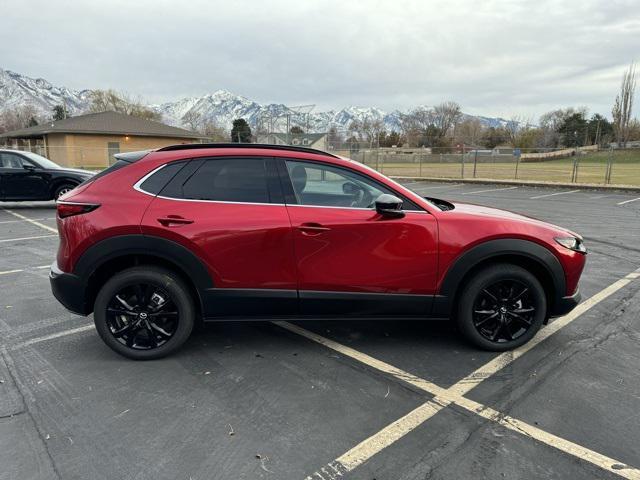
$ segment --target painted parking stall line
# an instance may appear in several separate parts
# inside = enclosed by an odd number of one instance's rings
[[[12,347],[12,350],[17,350],[40,343],[51,340],[68,336],[95,330],[95,324],[91,324],[72,329],[59,332],[34,338],[17,344]]]
[[[34,236],[24,237],[14,238],[4,239],[0,240],[0,243],[5,243],[21,241],[37,239],[48,238],[56,237],[59,235],[55,235],[51,234],[49,235],[44,235]]]
[[[419,184],[414,187],[413,190],[432,190],[441,189],[456,188],[464,185],[462,184],[457,184],[453,183],[455,184],[440,185],[436,185],[432,186],[427,184]]]
[[[22,219],[0,221],[0,224],[11,224],[16,223],[27,222],[30,220],[38,221],[51,220],[55,220],[55,217],[44,217],[40,218],[26,220]],[[2,210],[6,211],[8,210],[4,209]]]
[[[479,190],[478,191],[466,192],[462,193],[462,195],[469,195],[494,192],[500,191],[513,190],[518,188],[517,186],[513,186],[511,187],[498,188]]]
[[[42,265],[44,266],[39,266],[20,269],[16,269],[4,271],[0,271],[0,275],[5,275],[23,272],[26,272],[32,270],[38,270],[48,268],[50,268],[50,265]]]
[[[623,205],[638,201],[640,201],[640,197],[639,197],[637,198],[636,198],[624,201],[617,203],[618,206]]]
[[[30,223],[43,229],[56,234],[59,233],[57,229],[46,225],[36,220],[31,219],[23,215],[8,209],[4,209],[2,210],[14,216],[19,219]]]
[[[360,465],[416,428],[446,406],[453,404],[513,431],[530,437],[544,444],[624,478],[632,480],[640,480],[640,470],[575,443],[557,436],[463,396],[467,392],[502,368],[515,360],[547,338],[614,293],[640,277],[640,268],[615,282],[581,304],[569,314],[559,318],[542,331],[539,339],[534,338],[526,345],[512,352],[506,352],[447,389],[438,386],[426,380],[344,345],[287,322],[273,322],[277,325],[298,334],[414,386],[426,392],[435,395],[433,399],[419,407],[392,424],[362,442],[335,460],[306,478],[306,480],[338,478]],[[323,476],[329,466],[336,473],[332,476]],[[415,424],[420,418],[424,418],[423,422]]]
[[[579,191],[581,190],[577,189],[575,190],[567,191],[551,193],[552,194],[546,194],[530,197],[530,199],[539,199],[544,198],[561,195],[576,193],[581,192]]]
[[[449,388],[454,391],[459,395],[464,395],[480,383],[485,379],[493,375],[560,330],[602,301],[630,283],[634,280],[640,277],[640,269],[620,279],[591,297],[580,304],[568,314],[562,317],[556,319],[539,331],[537,335],[526,344],[511,351],[505,352],[499,355],[491,361],[476,370]]]

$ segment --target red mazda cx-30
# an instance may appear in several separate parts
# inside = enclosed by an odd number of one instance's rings
[[[197,320],[359,318],[453,318],[466,338],[481,348],[502,351],[527,343],[548,318],[569,312],[579,301],[578,283],[586,258],[582,237],[565,229],[503,210],[422,197],[362,164],[324,152],[301,148],[245,144],[213,145],[177,145],[153,151],[117,155],[117,163],[62,197],[57,205],[60,246],[49,277],[55,297],[71,311],[85,316],[93,312],[97,331],[111,349],[133,359],[160,358],[184,344]]]

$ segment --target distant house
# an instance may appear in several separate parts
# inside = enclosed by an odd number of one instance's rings
[[[40,154],[63,166],[90,167],[104,167],[113,162],[113,155],[122,152],[151,149],[174,144],[201,142],[205,138],[195,132],[136,117],[114,112],[103,112],[78,116],[56,121],[48,122],[32,127],[0,134],[0,145],[32,151]]]
[[[268,134],[258,135],[257,139],[258,143],[263,143],[279,145],[289,145],[325,150],[327,149],[327,133],[272,133]]]

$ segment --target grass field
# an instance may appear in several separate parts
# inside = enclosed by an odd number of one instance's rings
[[[575,158],[571,158],[534,162],[520,162],[517,166],[515,159],[509,162],[503,161],[478,161],[474,167],[473,158],[466,157],[463,166],[461,154],[425,155],[419,157],[421,161],[398,161],[398,155],[381,156],[376,160],[375,155],[369,155],[365,163],[387,175],[417,177],[458,178],[468,178],[510,180],[514,179],[536,181],[572,182]],[[605,184],[607,165],[611,156],[611,184],[626,185],[640,185],[640,150],[612,151],[603,151],[577,157],[577,169],[575,182],[582,183]]]

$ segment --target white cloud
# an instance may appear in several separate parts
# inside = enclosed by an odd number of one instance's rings
[[[67,2],[5,0],[0,38],[0,66],[74,88],[114,87],[153,101],[173,100],[183,96],[199,95],[223,88],[262,102],[317,103],[320,109],[354,104],[379,106],[387,110],[454,99],[468,112],[491,115],[537,117],[541,112],[562,106],[581,105],[608,115],[624,68],[640,51],[640,12],[635,1],[509,1],[505,0],[447,1],[292,1],[135,1]]]

